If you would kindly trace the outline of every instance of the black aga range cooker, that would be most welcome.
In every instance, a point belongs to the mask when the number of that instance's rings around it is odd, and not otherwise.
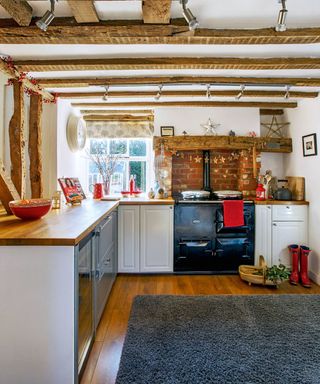
[[[209,151],[204,151],[204,170],[204,190],[211,193],[201,193],[201,191],[195,191],[195,193],[183,193],[176,198],[174,221],[174,271],[178,273],[214,273],[218,274],[231,273],[238,273],[238,267],[242,264],[254,265],[254,203],[251,201],[244,201],[244,225],[237,227],[226,227],[224,224],[224,218],[223,201],[217,197],[224,198],[223,196],[210,192]],[[242,196],[233,196],[232,198],[242,198]],[[225,198],[230,198],[227,192]]]
[[[245,225],[240,227],[225,227],[223,219],[223,206],[222,201],[209,200],[205,201],[185,201],[181,200],[176,203],[175,210],[174,257],[174,272],[192,272],[197,273],[201,272],[212,273],[237,273],[239,265],[244,264],[254,264],[254,204],[251,202],[244,202],[244,219]]]

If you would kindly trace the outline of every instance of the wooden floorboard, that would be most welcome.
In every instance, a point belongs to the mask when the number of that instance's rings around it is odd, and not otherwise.
[[[116,280],[97,331],[96,339],[94,344],[82,379],[80,384],[114,384],[118,369],[124,340],[132,302],[136,295],[156,294],[185,295],[202,295],[233,294],[238,295],[247,294],[251,295],[260,294],[320,294],[320,287],[314,284],[311,289],[307,289],[300,286],[293,286],[286,282],[281,285],[278,289],[259,286],[250,286],[244,282],[236,275],[221,275],[217,276],[205,275],[119,275]]]

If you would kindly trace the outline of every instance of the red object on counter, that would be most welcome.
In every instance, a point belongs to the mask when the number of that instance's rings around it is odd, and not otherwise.
[[[103,196],[103,187],[102,183],[95,183],[94,185],[93,194],[93,198],[96,199],[101,199]]]
[[[223,202],[223,206],[224,226],[227,227],[234,227],[243,226],[244,224],[244,205],[243,200],[224,200]]]
[[[9,202],[9,206],[13,214],[23,220],[34,220],[39,219],[48,213],[51,208],[52,203],[51,199],[32,199],[28,200],[18,200]]]
[[[130,194],[133,194],[135,191],[135,182],[134,177],[135,176],[131,175],[129,183],[129,186]]]
[[[262,184],[259,183],[256,190],[256,200],[262,201],[260,200],[266,200],[266,193],[265,189]]]

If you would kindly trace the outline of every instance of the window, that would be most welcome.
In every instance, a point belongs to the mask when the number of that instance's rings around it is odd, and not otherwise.
[[[88,150],[92,154],[97,154],[97,148],[103,148],[106,154],[118,157],[118,162],[111,179],[110,192],[111,194],[120,192],[129,189],[129,180],[131,175],[133,175],[135,179],[137,188],[144,192],[150,189],[150,186],[152,182],[152,151],[151,149],[152,139],[122,139],[90,139]],[[89,185],[101,181],[101,179],[98,170],[93,162],[89,159],[88,170],[88,179]]]

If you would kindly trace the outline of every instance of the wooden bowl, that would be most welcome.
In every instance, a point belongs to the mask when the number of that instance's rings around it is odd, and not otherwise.
[[[23,220],[35,220],[39,219],[45,215],[50,211],[52,203],[51,199],[31,199],[27,200],[17,200],[9,202],[9,206],[13,214]]]

